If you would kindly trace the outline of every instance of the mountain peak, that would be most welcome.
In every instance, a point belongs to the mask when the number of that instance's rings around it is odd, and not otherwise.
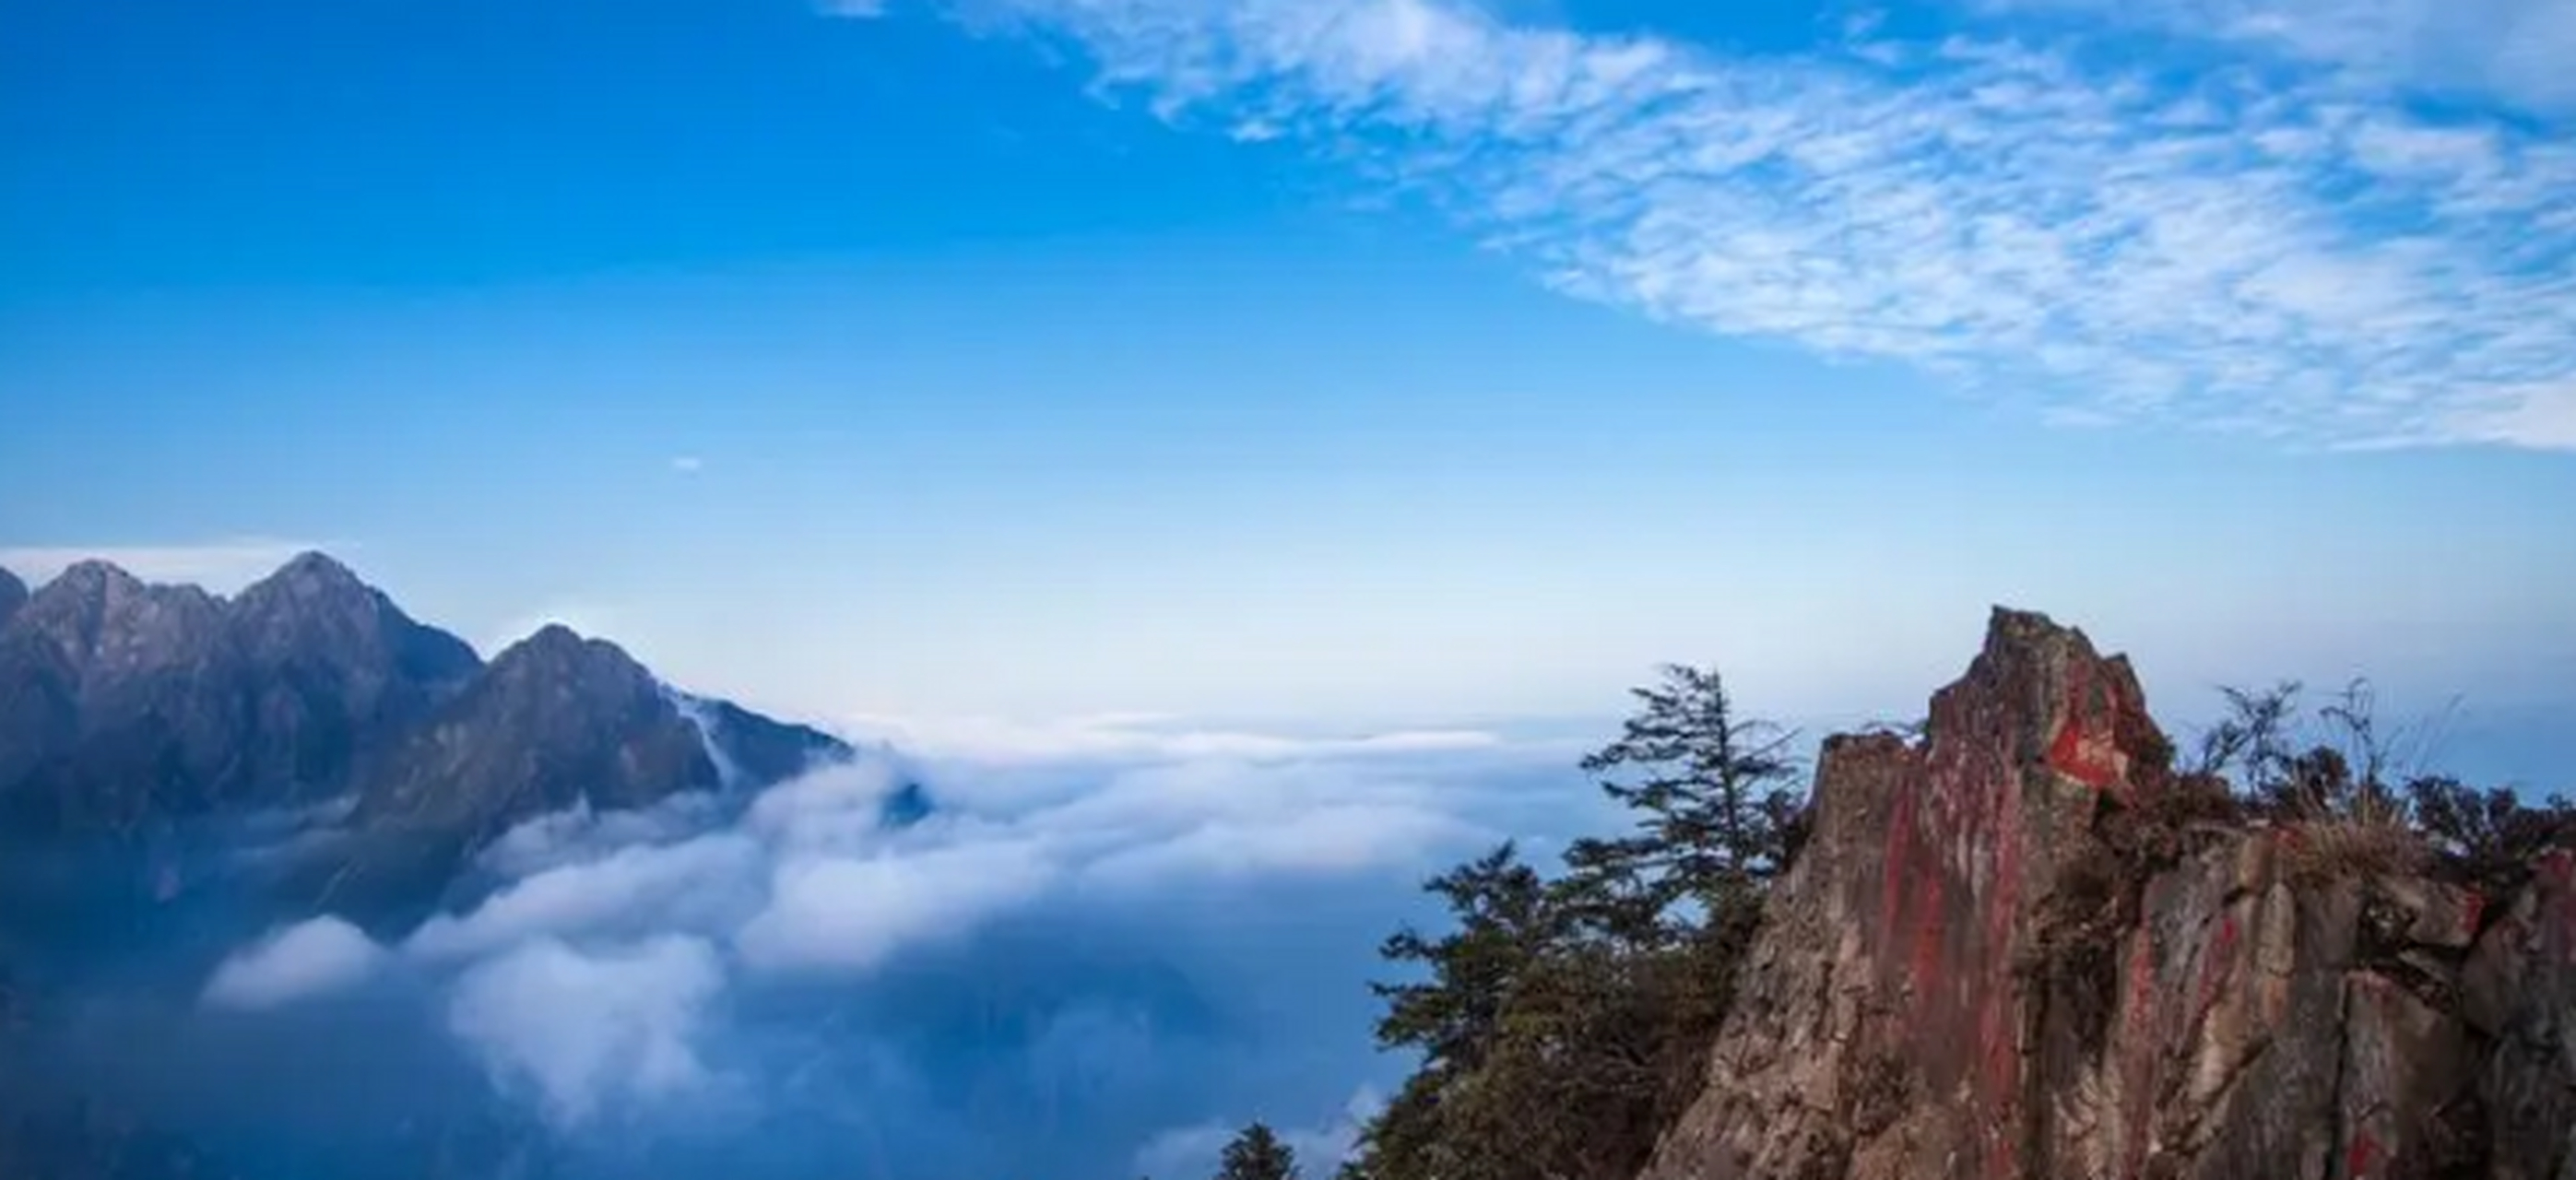
[[[270,665],[319,661],[347,668],[387,665],[401,676],[432,685],[456,684],[481,666],[468,644],[410,618],[388,597],[338,561],[318,551],[306,551],[244,590],[229,606],[233,634],[253,658]]]
[[[242,591],[233,602],[237,613],[256,618],[286,616],[336,618],[355,630],[375,626],[383,616],[399,613],[387,598],[341,563],[319,552],[306,552]]]
[[[534,664],[559,666],[567,663],[597,661],[603,664],[630,664],[642,669],[624,650],[612,642],[583,636],[564,623],[548,623],[503,650],[493,661],[494,669]]]
[[[489,664],[490,679],[503,684],[556,684],[588,694],[632,695],[642,693],[660,694],[660,682],[645,666],[613,642],[583,636],[562,623],[549,623],[500,652]]]
[[[568,625],[560,622],[548,622],[515,646],[526,646],[541,650],[548,649],[563,649],[577,647],[589,641]]]
[[[143,583],[133,575],[110,561],[100,558],[89,558],[73,563],[62,570],[44,589],[73,594],[85,598],[95,597],[114,591],[131,591],[143,589]]]
[[[244,591],[242,598],[285,592],[299,597],[358,592],[372,595],[376,591],[344,564],[319,551],[307,551],[297,555],[268,576]]]

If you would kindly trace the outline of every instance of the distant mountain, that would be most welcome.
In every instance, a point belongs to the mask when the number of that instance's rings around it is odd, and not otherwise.
[[[615,645],[549,626],[484,665],[465,642],[414,619],[334,559],[308,552],[228,601],[187,586],[148,585],[102,561],[75,565],[10,610],[14,576],[0,583],[0,822],[23,836],[151,832],[198,817],[349,797],[349,825],[375,844],[425,854],[424,864],[447,866],[516,822],[582,801],[603,809],[640,807],[681,792],[769,784],[850,750],[828,735],[673,691]]]

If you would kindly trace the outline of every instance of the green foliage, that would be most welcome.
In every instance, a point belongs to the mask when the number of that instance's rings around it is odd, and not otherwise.
[[[1799,770],[1788,751],[1796,736],[1767,722],[1742,717],[1716,671],[1676,665],[1665,667],[1661,685],[1631,690],[1641,706],[1626,722],[1620,738],[1582,760],[1582,770],[1603,777],[1602,790],[1637,816],[1632,835],[1578,840],[1568,851],[1567,901],[1597,933],[1634,945],[1664,945],[1680,933],[1667,925],[1675,905],[1688,902],[1706,914],[1738,903],[1783,868],[1800,806],[1790,787]]]
[[[1446,899],[1457,929],[1435,941],[1410,928],[1400,930],[1381,945],[1381,956],[1392,962],[1419,964],[1429,971],[1429,979],[1415,983],[1371,985],[1388,1007],[1376,1031],[1380,1047],[1418,1049],[1429,1067],[1475,1069],[1493,1039],[1511,988],[1546,949],[1555,917],[1548,907],[1547,886],[1535,869],[1520,861],[1515,843],[1506,843],[1425,883],[1425,889]]]
[[[1216,1180],[1297,1180],[1299,1172],[1294,1153],[1266,1124],[1257,1121],[1243,1128],[1224,1149]]]
[[[1344,1180],[1621,1180],[1642,1167],[1656,1140],[1698,1093],[1707,1051],[1727,1013],[1738,964],[1758,927],[1764,890],[1790,859],[1805,827],[1787,732],[1739,715],[1716,672],[1673,666],[1656,687],[1635,690],[1640,706],[1616,740],[1581,763],[1637,820],[1629,833],[1574,842],[1561,877],[1544,879],[1508,843],[1425,883],[1448,904],[1452,928],[1437,940],[1407,928],[1385,942],[1384,957],[1420,971],[1415,982],[1374,985],[1388,1007],[1377,1031],[1382,1047],[1418,1051],[1420,1066],[1364,1133],[1360,1157],[1343,1169]]]

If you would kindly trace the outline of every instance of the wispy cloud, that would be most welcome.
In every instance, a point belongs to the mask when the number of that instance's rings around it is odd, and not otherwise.
[[[1370,179],[1427,200],[1560,290],[1725,335],[1786,341],[1830,358],[1900,362],[2071,421],[2176,423],[2339,445],[2481,442],[2565,448],[2555,400],[2576,370],[2576,142],[2502,115],[2429,118],[2306,57],[2367,58],[2369,41],[2290,60],[2251,56],[2160,71],[2101,50],[2111,22],[2046,20],[1933,42],[1888,41],[1861,23],[1847,42],[1801,56],[1738,56],[1655,37],[1593,36],[1508,23],[1459,0],[989,0],[964,6],[973,28],[1073,42],[1096,62],[1102,94],[1139,96],[1175,123],[1294,136]],[[2202,0],[2142,7],[2179,15],[2226,8],[2246,28],[2310,28],[2355,0]],[[2512,0],[2524,20],[2546,24],[2555,8]]]
[[[1980,9],[1994,14],[2057,13],[2099,18],[2194,40],[2226,43],[2332,69],[2351,84],[2481,96],[2541,114],[2576,114],[2576,79],[2563,66],[2576,55],[2576,7],[2559,0],[2094,0],[1975,0]]]
[[[254,537],[226,539],[192,544],[148,545],[128,544],[0,547],[0,565],[33,583],[46,582],[70,566],[85,560],[105,560],[146,581],[195,584],[215,593],[230,593],[269,574],[301,552],[335,547],[318,543]]]

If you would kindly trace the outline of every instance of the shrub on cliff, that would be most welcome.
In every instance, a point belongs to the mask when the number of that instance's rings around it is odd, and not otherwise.
[[[2198,772],[2215,775],[2234,770],[2241,799],[2252,811],[2283,826],[2294,873],[2306,881],[2430,872],[2492,894],[2508,893],[2526,882],[2533,859],[2550,847],[2576,844],[2576,806],[2561,795],[2530,805],[2510,790],[2474,788],[2422,765],[2431,725],[2391,728],[2380,721],[2370,684],[2357,679],[2317,711],[2315,725],[2302,725],[2298,683],[2284,682],[2266,690],[2225,689],[2229,715],[2203,735]]]
[[[2576,804],[2559,794],[2536,806],[2525,806],[2513,792],[2495,788],[2480,791],[2447,776],[2427,775],[2411,780],[2407,787],[2414,823],[2429,846],[2438,867],[2446,876],[2495,896],[2511,892],[2528,881],[2534,860],[2548,848],[2576,846]]]

